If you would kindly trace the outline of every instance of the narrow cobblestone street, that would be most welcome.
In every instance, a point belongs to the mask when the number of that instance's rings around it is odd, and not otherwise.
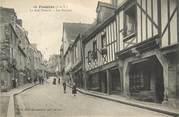
[[[89,96],[78,93],[76,97],[74,97],[71,93],[71,89],[67,88],[67,93],[65,94],[64,95],[62,86],[54,85],[50,82],[43,85],[39,85],[18,95],[15,97],[16,103],[16,117],[56,117],[75,116],[88,116],[93,117],[97,116],[97,117],[101,116],[112,117],[110,116],[117,117],[138,117],[142,115],[145,115],[145,117],[168,117],[170,116],[166,115],[159,113],[146,110],[114,102],[110,101],[105,101],[102,99]]]
[[[179,117],[179,20],[179,0],[92,0],[90,1],[84,0],[0,0],[0,83],[0,117]]]

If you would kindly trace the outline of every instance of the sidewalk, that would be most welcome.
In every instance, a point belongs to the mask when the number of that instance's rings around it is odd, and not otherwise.
[[[27,88],[32,86],[33,85],[35,84],[29,83],[24,85],[23,85],[16,88],[14,88],[7,92],[2,92],[1,91],[0,96],[9,96],[19,91]]]
[[[138,101],[130,98],[119,96],[121,95],[112,95],[104,94],[99,92],[91,91],[80,89],[79,88],[77,89],[80,93],[84,94],[97,97],[100,98],[102,98],[108,100],[117,102],[133,106],[141,108],[150,110],[155,111],[161,113],[168,114],[166,115],[171,115],[175,117],[179,117],[179,109],[169,107],[159,104],[147,102]]]
[[[28,89],[33,87],[34,86],[38,84],[33,84],[27,83],[29,84],[26,84],[22,86],[20,86],[14,89],[12,89],[8,92],[1,92],[0,95],[0,113],[1,117],[14,117],[14,95],[16,95]]]

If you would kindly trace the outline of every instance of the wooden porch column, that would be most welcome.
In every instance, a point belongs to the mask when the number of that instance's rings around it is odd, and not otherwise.
[[[107,94],[110,94],[111,92],[111,81],[109,68],[107,71],[106,69],[107,79]]]
[[[163,56],[162,56],[160,52],[157,51],[156,54],[156,56],[163,68],[163,73],[164,87],[164,102],[167,101],[168,95],[168,66],[167,62]]]
[[[168,82],[169,80],[168,94],[168,99],[169,103],[173,105],[174,106],[175,106],[175,102],[177,98],[177,88],[176,90],[177,86],[177,83],[176,85],[177,79],[177,66],[175,65],[169,65],[168,70],[168,80],[169,78]]]
[[[89,75],[85,74],[85,89],[88,90],[90,89],[91,85],[90,81],[89,80]],[[90,78],[90,80],[91,80],[91,79]]]
[[[128,62],[126,62],[124,63],[123,74],[123,92],[124,96],[130,96],[129,87],[129,72],[130,66]]]
[[[84,89],[87,90],[87,77],[82,78],[84,79]]]
[[[156,55],[161,64],[163,68],[163,72],[164,84],[164,99],[163,103],[165,103],[175,106],[176,99],[177,93],[177,68],[176,64],[177,66],[176,60],[173,59],[175,59],[174,57],[168,58],[167,58],[163,56],[159,53],[156,54]]]
[[[179,107],[179,61],[178,59],[177,68],[177,83],[176,81],[177,87],[177,100],[178,98],[177,102]],[[177,55],[177,58],[179,58],[179,55]]]
[[[85,72],[83,70],[83,75],[84,87],[83,87],[86,91],[87,89],[87,76]]]
[[[119,67],[118,70],[120,74],[120,90],[122,93],[123,89],[123,67]]]

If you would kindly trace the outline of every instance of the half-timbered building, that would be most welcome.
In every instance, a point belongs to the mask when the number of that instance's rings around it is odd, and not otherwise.
[[[177,60],[178,52],[178,21],[177,0],[129,0],[120,5],[116,13],[117,27],[118,47],[117,51],[116,56],[119,61],[119,68],[123,76],[122,80],[123,88],[123,94],[134,97],[141,100],[150,101],[159,103],[166,102],[176,103],[178,100],[178,94],[179,88],[177,84],[179,82],[178,75],[178,58]]]
[[[87,89],[110,94],[110,92],[132,97],[136,99],[153,102],[160,103],[166,102],[172,104],[177,104],[179,101],[179,71],[178,73],[179,65],[178,57],[179,47],[179,17],[178,0],[124,0],[119,2],[119,0],[112,0],[112,5],[99,2],[97,7],[97,25],[88,34],[83,41],[84,47],[84,69],[86,72],[86,76]],[[111,11],[111,15],[105,15]],[[99,19],[103,19],[100,23]],[[105,19],[102,18],[105,16]],[[107,13],[105,9],[107,9]]]
[[[87,27],[88,29],[90,25],[89,24],[77,23],[63,23],[63,29],[62,46],[63,50],[64,64],[65,62],[64,69],[64,77],[67,81],[69,83],[76,83],[78,87],[82,87],[83,83],[81,80],[82,80],[82,48],[81,50],[82,45],[81,38],[81,34],[87,30]]]
[[[83,25],[82,30],[83,28],[83,32],[81,33],[78,33],[76,36],[76,38],[74,42],[73,43],[70,48],[72,55],[71,54],[72,59],[72,63],[71,72],[73,80],[73,82],[75,82],[77,87],[79,88],[83,88],[85,87],[84,83],[85,85],[85,81],[83,77],[83,72],[84,74],[82,67],[82,62],[83,64],[82,58],[83,54],[82,43],[82,37],[83,37],[82,33],[84,32],[91,26],[88,24],[80,24]]]
[[[99,2],[97,8],[97,22],[96,26],[89,31],[86,37],[83,42],[84,42],[84,66],[85,70],[87,73],[87,89],[93,90],[105,93],[109,93],[113,92],[118,93],[121,91],[121,87],[120,74],[117,66],[118,66],[115,56],[115,52],[117,52],[117,34],[116,30],[117,26],[117,22],[114,13],[115,9],[112,5],[107,3]]]

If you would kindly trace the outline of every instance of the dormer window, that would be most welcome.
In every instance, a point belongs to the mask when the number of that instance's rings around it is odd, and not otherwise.
[[[124,13],[124,37],[128,36],[134,33],[136,33],[136,6],[134,5],[131,7],[126,9]]]

